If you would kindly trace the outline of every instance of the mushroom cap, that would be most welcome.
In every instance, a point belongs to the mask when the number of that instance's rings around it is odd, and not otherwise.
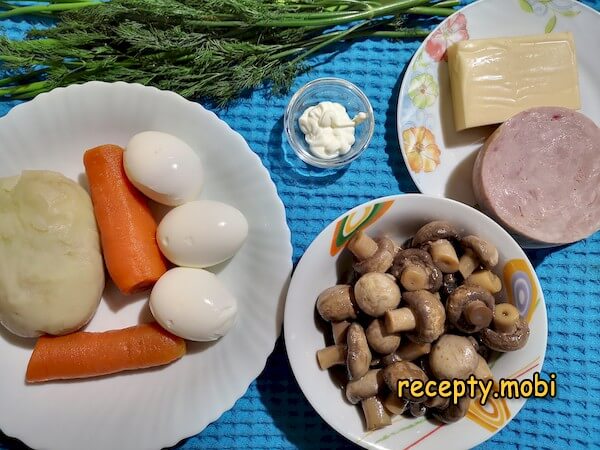
[[[316,305],[318,311],[322,318],[327,321],[342,321],[350,318],[354,320],[357,316],[354,304],[354,295],[352,286],[348,285],[335,285],[324,290],[318,297]]]
[[[459,398],[457,404],[450,403],[447,408],[443,409],[432,409],[432,416],[441,422],[446,423],[452,423],[457,421],[461,419],[466,415],[470,405],[471,401],[470,397],[465,396]]]
[[[422,380],[424,383],[428,381],[428,377],[424,371],[414,363],[406,361],[399,361],[385,367],[382,371],[384,380],[390,390],[394,393],[398,393],[398,380],[408,380],[412,382],[414,380]],[[416,398],[410,395],[410,390],[404,387],[400,395],[402,397],[408,400],[420,402],[426,400],[426,397]]]
[[[358,379],[364,376],[369,370],[372,357],[363,328],[360,324],[354,322],[348,327],[347,338],[347,357],[346,361],[349,379],[351,380]]]
[[[366,330],[367,341],[372,349],[378,353],[385,355],[393,353],[398,347],[401,341],[401,335],[394,333],[388,333],[383,320],[376,318],[369,325]]]
[[[347,399],[350,403],[355,404],[369,397],[375,396],[381,389],[384,385],[383,376],[380,369],[371,369],[362,377],[358,379],[350,381],[346,386],[345,391]]]
[[[425,402],[425,406],[429,408],[444,409],[448,407],[450,402],[449,398],[444,398],[438,395],[434,396],[436,397],[432,397],[428,398]]]
[[[461,243],[463,247],[471,249],[477,256],[483,266],[489,269],[495,267],[498,263],[499,255],[496,247],[489,242],[477,236],[470,235],[461,239]]]
[[[387,274],[376,272],[370,272],[361,276],[354,286],[354,292],[356,303],[363,312],[373,317],[379,317],[389,310],[395,309],[400,302],[401,298],[400,288],[392,277]]]
[[[466,307],[472,302],[479,301],[485,304],[493,313],[495,305],[495,300],[491,293],[479,286],[473,285],[461,285],[449,296],[446,302],[446,314],[448,321],[452,324],[459,330],[465,333],[474,333],[490,325],[492,316],[490,313],[489,322],[478,325],[473,325],[463,315]]]
[[[381,361],[384,366],[386,366],[399,361],[412,361],[424,355],[428,354],[431,350],[431,343],[420,344],[411,341],[401,346],[394,352],[387,355],[383,356]]]
[[[388,238],[382,237],[374,239],[378,246],[378,247],[375,253],[371,256],[361,261],[355,262],[353,266],[355,271],[361,274],[372,272],[376,272],[385,273],[392,265],[395,253],[395,247],[393,242]]]
[[[480,333],[480,338],[483,344],[493,350],[501,352],[505,352],[519,350],[525,346],[529,338],[530,330],[527,321],[522,317],[520,317],[515,327],[514,333],[501,333],[490,328],[483,329]]]
[[[432,292],[438,291],[442,285],[443,275],[439,268],[434,264],[431,256],[426,250],[414,248],[399,250],[396,255],[392,266],[389,272],[400,281],[402,274],[406,268],[412,265],[422,267],[428,275],[428,284],[427,289]]]
[[[479,356],[468,338],[461,336],[449,334],[445,334],[434,344],[429,356],[429,366],[434,376],[439,379],[460,379],[465,380],[474,372],[479,362]]]
[[[412,246],[417,247],[423,244],[440,239],[458,239],[459,233],[455,226],[445,221],[432,221],[421,227],[412,239]]]
[[[415,317],[416,329],[406,335],[413,341],[417,343],[430,343],[436,340],[444,333],[445,327],[446,313],[443,305],[437,296],[428,291],[420,290],[421,291],[405,292],[403,295],[403,299],[412,312]]]

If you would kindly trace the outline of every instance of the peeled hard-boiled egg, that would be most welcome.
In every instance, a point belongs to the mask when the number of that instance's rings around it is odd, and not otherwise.
[[[194,341],[213,341],[225,335],[234,325],[237,315],[237,301],[214,274],[202,269],[178,267],[169,270],[157,281],[151,292],[149,306],[154,317],[161,326],[170,332],[182,338]]]
[[[188,144],[176,137],[165,133],[153,131],[146,131],[134,135],[127,145],[124,154],[124,167],[126,175],[135,187],[148,197],[159,203],[172,206],[176,206],[195,199],[202,189],[204,177],[202,164],[200,158]]]
[[[235,208],[222,202],[203,200],[198,200],[184,204],[173,209],[166,214],[160,223],[157,230],[157,241],[160,249],[167,259],[179,266],[203,268],[218,264],[230,258],[240,249],[248,234],[248,223],[243,214]]]

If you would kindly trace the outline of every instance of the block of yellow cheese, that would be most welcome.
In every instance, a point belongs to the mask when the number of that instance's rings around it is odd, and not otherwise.
[[[457,131],[473,127],[503,122],[519,112],[533,107],[548,106],[560,106],[579,110],[580,102],[578,76],[574,41],[571,33],[555,33],[541,35],[505,38],[482,39],[461,41],[448,48],[448,63],[453,105],[455,126]]]

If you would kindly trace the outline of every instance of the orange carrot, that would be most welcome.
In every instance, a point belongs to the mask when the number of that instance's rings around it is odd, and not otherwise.
[[[99,228],[105,262],[110,276],[122,293],[129,294],[144,290],[151,287],[167,269],[165,260],[158,247],[156,240],[157,225],[147,204],[146,198],[131,183],[126,176],[123,165],[123,149],[115,145],[104,145],[86,151],[83,158],[96,218]]]
[[[26,380],[29,384],[53,380],[83,378],[105,375],[123,371],[147,368],[171,363],[184,355],[186,351],[186,345],[184,340],[169,333],[155,323],[98,333],[88,332],[78,332],[61,336],[41,336],[35,346],[27,368]]]

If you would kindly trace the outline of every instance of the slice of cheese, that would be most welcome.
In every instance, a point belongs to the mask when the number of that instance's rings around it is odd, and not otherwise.
[[[503,122],[517,113],[533,107],[546,106],[560,106],[575,109],[580,109],[580,100],[574,40],[571,33],[556,33],[542,35],[461,41],[448,48],[448,63],[453,104],[455,126],[457,131],[473,127]]]

